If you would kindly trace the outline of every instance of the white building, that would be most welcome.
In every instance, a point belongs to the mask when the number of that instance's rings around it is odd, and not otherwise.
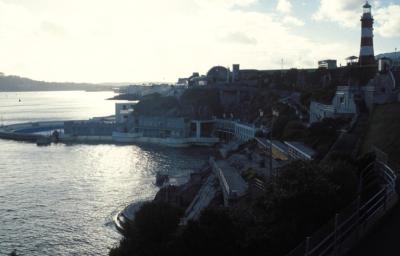
[[[328,105],[313,101],[311,102],[310,109],[310,124],[321,121],[326,118],[333,118],[337,117],[341,115],[350,114],[357,114],[357,107],[355,101],[355,92],[353,87],[347,86],[339,86],[333,99],[332,104]]]
[[[117,124],[122,124],[126,123],[130,115],[133,113],[135,104],[131,102],[126,102],[128,103],[116,103],[115,108],[115,119]]]
[[[310,124],[317,122],[319,122],[326,118],[333,118],[335,115],[335,109],[333,105],[328,105],[312,101],[310,107]]]
[[[355,114],[357,110],[357,109],[354,98],[354,92],[351,86],[339,86],[337,89],[336,94],[332,102],[332,104],[336,110],[337,115],[338,114]]]
[[[325,60],[322,60],[318,62],[318,67],[321,68],[332,69],[336,69],[337,67],[337,60],[334,60],[329,59]]]

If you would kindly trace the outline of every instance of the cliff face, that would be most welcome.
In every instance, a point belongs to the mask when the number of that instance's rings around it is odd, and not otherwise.
[[[251,96],[247,97],[243,97],[231,104],[222,104],[224,100],[224,95],[220,93],[221,88],[215,87],[198,87],[186,90],[179,98],[173,97],[164,97],[157,94],[150,95],[143,97],[139,103],[135,107],[135,114],[140,115],[178,117],[183,117],[193,119],[211,119],[213,116],[222,117],[224,113],[228,117],[233,115],[235,119],[239,119],[248,122],[252,122],[259,118],[259,110],[263,110],[266,115],[270,112],[271,105],[277,102],[278,97],[271,93],[269,89],[261,89]]]
[[[135,114],[141,115],[154,116],[179,116],[179,111],[180,105],[178,100],[174,97],[163,97],[158,94],[152,94],[141,98],[139,103],[135,105]]]
[[[215,115],[220,115],[222,108],[218,96],[218,91],[212,88],[193,88],[185,91],[182,96],[178,98],[170,96],[164,97],[158,94],[154,94],[143,97],[139,103],[135,107],[135,113],[139,115],[158,116],[179,117],[183,117],[195,119],[208,119]]]

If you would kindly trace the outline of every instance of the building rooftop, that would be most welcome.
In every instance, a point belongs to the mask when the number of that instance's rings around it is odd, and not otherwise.
[[[287,145],[280,141],[276,140],[272,140],[273,146],[275,147],[281,151],[285,153],[287,153],[288,147]],[[270,140],[269,139],[261,138],[257,138],[257,141],[264,147],[265,147],[269,146],[270,142]]]
[[[314,150],[300,142],[285,142],[286,145],[298,151],[307,156],[312,158],[312,157],[316,155],[316,152]]]

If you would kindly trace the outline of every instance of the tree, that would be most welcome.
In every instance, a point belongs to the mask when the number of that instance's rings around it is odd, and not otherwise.
[[[129,235],[121,242],[120,246],[110,252],[110,256],[153,255],[205,255],[209,254],[218,255],[284,255],[298,244],[307,236],[312,234],[329,220],[355,197],[357,185],[357,169],[352,160],[335,156],[325,165],[321,166],[314,162],[295,161],[285,166],[279,171],[279,175],[266,184],[264,196],[255,198],[246,197],[238,201],[234,207],[228,208],[208,208],[203,211],[198,220],[191,221],[185,226],[178,227],[180,211],[166,204],[148,203],[136,215],[135,222]]]
[[[216,255],[239,255],[240,247],[241,233],[230,214],[229,209],[219,208],[209,208],[203,211],[198,221],[189,222],[171,246],[171,252],[175,255],[197,255],[201,256],[209,254]]]
[[[307,128],[299,121],[289,121],[286,125],[283,131],[282,138],[284,140],[302,140],[306,135]]]
[[[307,236],[312,234],[323,225],[354,198],[357,185],[357,181],[354,171],[351,167],[344,163],[339,162],[329,168],[319,166],[313,162],[295,161],[282,168],[279,176],[267,185],[265,196],[263,200],[259,205],[264,213],[263,225],[268,232],[267,239],[271,248],[271,253],[275,255],[283,254],[295,246]]]

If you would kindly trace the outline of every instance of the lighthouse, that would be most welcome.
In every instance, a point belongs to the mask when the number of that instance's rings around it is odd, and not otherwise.
[[[362,66],[373,65],[375,62],[375,60],[373,42],[373,26],[374,20],[371,11],[371,6],[367,1],[365,5],[363,7],[363,14],[361,20],[362,27],[361,38],[361,46],[359,60],[359,64]]]

